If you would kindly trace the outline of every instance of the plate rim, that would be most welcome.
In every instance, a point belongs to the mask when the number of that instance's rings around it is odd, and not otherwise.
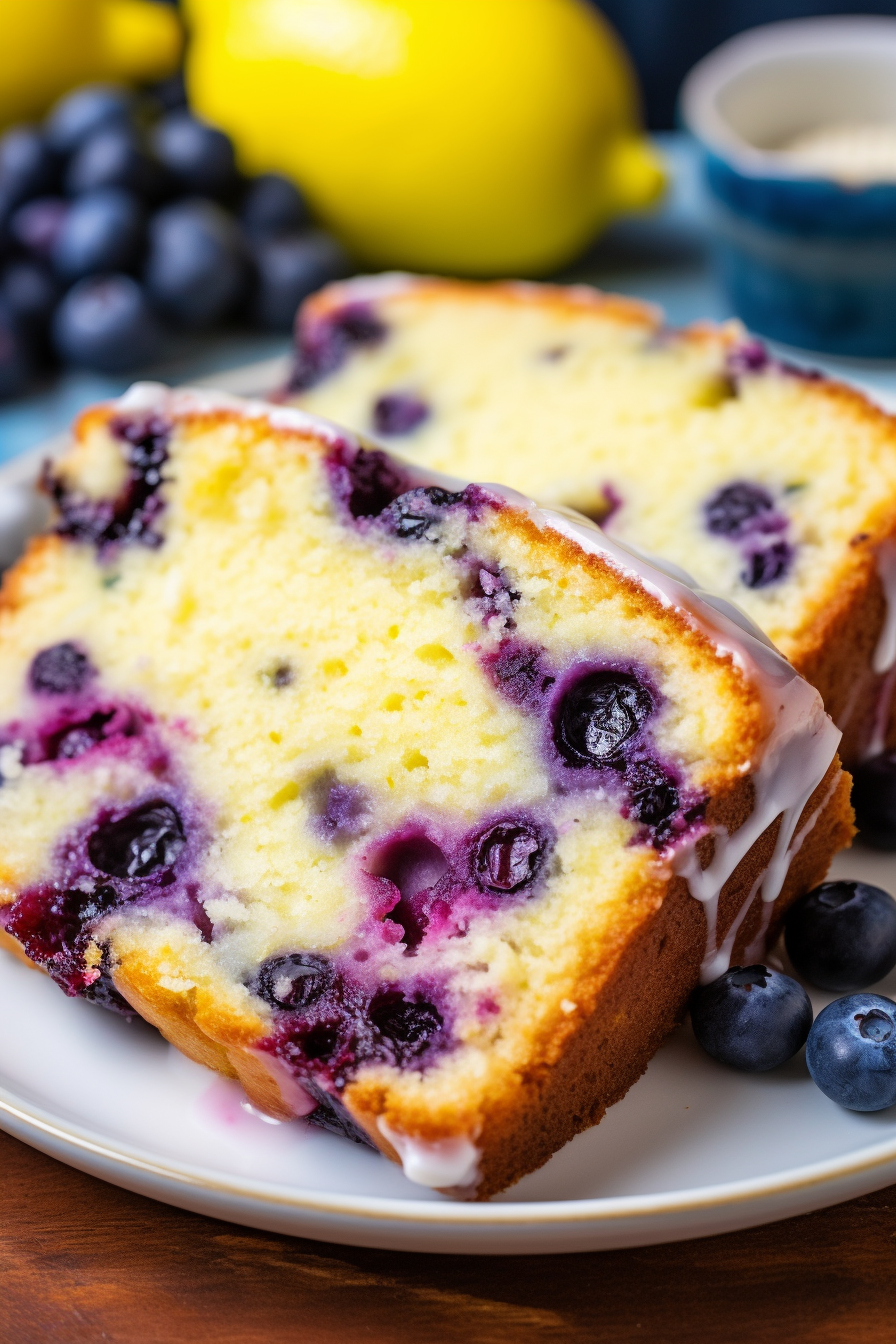
[[[514,1203],[448,1201],[426,1202],[391,1196],[364,1196],[324,1192],[218,1173],[191,1163],[163,1158],[149,1150],[117,1140],[85,1126],[69,1122],[0,1084],[0,1128],[19,1137],[20,1126],[74,1150],[185,1188],[240,1200],[251,1200],[273,1209],[408,1225],[423,1222],[432,1226],[475,1229],[609,1223],[730,1208],[831,1185],[836,1181],[857,1177],[896,1162],[896,1137],[841,1155],[769,1175],[663,1193],[599,1197],[577,1200],[521,1201]]]

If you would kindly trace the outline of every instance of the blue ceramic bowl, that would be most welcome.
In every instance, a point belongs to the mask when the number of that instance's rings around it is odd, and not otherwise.
[[[806,168],[778,149],[795,136],[829,124],[896,123],[896,18],[831,18],[776,24],[752,30],[724,44],[690,71],[681,94],[682,119],[704,149],[705,175],[713,207],[718,264],[735,311],[753,330],[795,346],[855,357],[896,357],[896,180],[851,186]]]

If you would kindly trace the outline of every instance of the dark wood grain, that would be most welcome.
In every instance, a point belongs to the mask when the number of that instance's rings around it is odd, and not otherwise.
[[[896,1187],[833,1209],[764,1228],[712,1239],[620,1252],[549,1257],[440,1257],[344,1248],[257,1232],[172,1209],[101,1183],[0,1134],[0,1340],[24,1344],[32,1341],[226,1344],[356,1344],[552,1344],[556,1341],[660,1341],[664,1344],[784,1344],[892,1344],[896,1336]]]

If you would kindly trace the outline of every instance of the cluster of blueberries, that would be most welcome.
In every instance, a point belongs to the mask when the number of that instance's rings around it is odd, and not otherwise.
[[[697,1040],[712,1057],[742,1071],[763,1072],[786,1062],[806,1044],[806,1061],[814,1083],[831,1099],[852,1111],[878,1111],[896,1103],[896,1002],[881,995],[857,992],[882,979],[896,964],[896,901],[880,888],[854,881],[831,881],[806,894],[789,911],[785,925],[785,946],[797,973],[821,989],[846,994],[823,1009],[815,1020],[807,991],[792,977],[763,965],[732,968],[717,980],[697,991],[691,1003],[691,1020]]]
[[[105,372],[119,372],[151,360],[164,351],[165,331],[202,329],[227,320],[245,320],[267,330],[289,331],[298,304],[310,292],[349,270],[347,257],[332,235],[311,228],[304,198],[291,181],[274,173],[247,178],[238,173],[229,137],[190,114],[178,79],[142,96],[112,85],[88,85],[62,98],[41,126],[18,125],[0,137],[0,399],[20,394],[35,375],[56,361]]]

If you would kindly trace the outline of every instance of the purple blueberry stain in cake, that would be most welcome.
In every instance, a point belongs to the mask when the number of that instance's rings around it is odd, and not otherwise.
[[[314,833],[323,841],[333,844],[341,844],[364,834],[370,823],[372,812],[369,796],[362,787],[341,782],[332,771],[328,771],[314,782],[309,791],[309,801],[312,815],[311,824]]]
[[[477,885],[483,890],[500,895],[514,894],[533,887],[548,857],[552,843],[544,829],[529,821],[503,821],[491,826],[476,839],[472,854],[472,868]]]
[[[397,498],[408,490],[411,484],[408,476],[382,451],[355,447],[340,442],[329,452],[326,463],[332,490],[337,499],[354,520],[377,517]]]
[[[726,539],[739,547],[745,564],[739,576],[742,582],[751,589],[764,588],[787,576],[792,567],[795,557],[795,548],[786,536],[790,526],[790,519],[777,505],[773,496],[767,488],[754,482],[735,481],[719,489],[704,505],[704,517],[707,529],[712,534]]]
[[[374,403],[371,420],[373,431],[378,434],[389,437],[409,435],[430,417],[431,411],[427,403],[419,397],[409,393],[389,392],[380,396]]]
[[[146,878],[174,865],[185,847],[186,839],[180,816],[170,803],[160,800],[153,800],[136,809],[104,822],[95,829],[88,840],[87,850],[91,863],[100,871],[110,876],[132,879]]]
[[[69,488],[47,462],[42,475],[42,486],[55,503],[60,516],[55,529],[58,534],[71,540],[93,543],[102,553],[119,544],[137,543],[150,547],[158,547],[164,540],[157,526],[165,506],[160,494],[171,431],[171,424],[158,415],[145,413],[139,415],[119,416],[110,423],[110,432],[122,443],[128,470],[128,480],[116,499],[92,499]]]
[[[655,709],[653,695],[633,673],[612,669],[601,669],[581,675],[564,691],[555,710],[553,730],[553,741],[565,764],[574,769],[593,767],[617,767],[623,759],[623,749],[638,733]]]
[[[144,764],[154,773],[165,768],[167,754],[156,737],[146,735],[152,717],[134,706],[122,703],[90,690],[80,696],[58,696],[38,714],[28,719],[9,723],[0,728],[0,751],[15,750],[20,768],[51,762],[64,766],[100,749],[111,755],[131,756],[138,738]],[[5,777],[9,772],[9,751],[6,752],[6,769],[0,760],[0,768]]]
[[[726,366],[729,373],[734,378],[746,374],[754,374],[765,372],[773,362],[766,347],[761,341],[753,339],[743,341],[728,352],[726,359]]]
[[[5,931],[18,940],[31,960],[44,968],[67,995],[91,997],[100,1002],[99,990],[91,988],[101,979],[102,971],[87,965],[85,959],[93,927],[119,903],[119,895],[112,886],[85,883],[83,889],[45,885],[22,892],[5,916]],[[111,1001],[103,1005],[127,1011],[123,1001],[107,982],[104,996]]]
[[[497,651],[486,654],[484,660],[486,670],[499,693],[518,707],[534,712],[541,710],[548,694],[556,681],[556,673],[547,663],[545,649],[512,638],[502,641]]]
[[[35,656],[29,668],[28,681],[32,691],[39,694],[60,695],[80,692],[95,673],[87,654],[74,643],[65,641],[41,650]]]
[[[285,1011],[295,1011],[308,1008],[329,991],[333,983],[335,973],[331,962],[324,957],[309,953],[291,953],[270,958],[260,967],[250,987],[273,1008]]]
[[[365,862],[365,871],[382,883],[388,883],[394,893],[394,899],[383,921],[400,929],[400,940],[409,952],[413,952],[423,940],[432,919],[434,906],[441,896],[440,887],[451,866],[441,847],[423,833],[409,827],[380,844]],[[385,887],[381,893],[385,899]]]
[[[792,567],[795,553],[794,548],[787,540],[770,541],[763,545],[751,545],[745,549],[745,567],[739,575],[745,585],[751,589],[763,588],[775,583],[786,576]]]
[[[736,481],[719,489],[705,504],[704,511],[707,529],[711,534],[733,538],[739,538],[752,531],[777,531],[781,523],[776,515],[774,499],[766,487],[747,481]]]
[[[521,593],[514,589],[508,575],[500,569],[475,558],[464,557],[461,563],[465,572],[461,587],[463,595],[479,620],[488,628],[497,628],[509,631],[515,630],[514,608],[521,599]]]
[[[370,1004],[369,1017],[375,1029],[383,1039],[387,1041],[401,1063],[422,1052],[431,1039],[443,1029],[444,1021],[436,1006],[419,997],[408,1000],[400,990],[382,991]]]
[[[303,313],[298,326],[295,361],[290,381],[290,391],[306,391],[340,368],[353,349],[376,347],[387,337],[388,329],[371,304],[363,302],[352,302],[320,315]]]
[[[383,524],[391,534],[402,540],[426,540],[437,543],[440,539],[439,525],[444,520],[447,511],[464,502],[464,492],[452,492],[437,486],[415,488],[402,494],[391,502],[382,515]]]

